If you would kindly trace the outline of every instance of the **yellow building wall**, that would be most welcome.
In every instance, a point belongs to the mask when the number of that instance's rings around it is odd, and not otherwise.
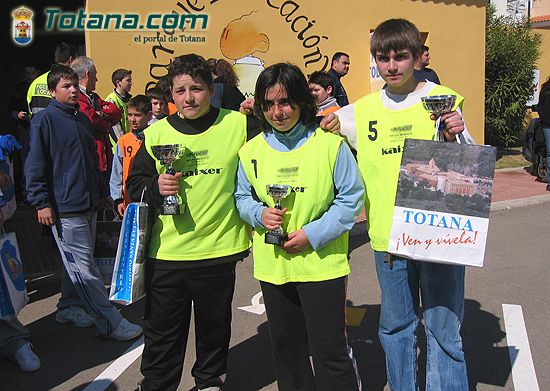
[[[533,0],[532,3],[531,13],[531,17],[533,17],[545,15],[550,15],[550,1],[548,0]]]
[[[207,30],[192,29],[169,31],[158,30],[158,34],[165,42],[144,42],[157,35],[157,31],[136,30],[132,31],[86,31],[86,52],[96,63],[99,80],[97,90],[102,97],[106,96],[113,88],[110,79],[111,73],[119,67],[133,70],[133,94],[144,93],[145,87],[167,73],[167,67],[174,56],[194,52],[206,57],[225,58],[232,63],[240,55],[251,54],[267,66],[276,62],[289,61],[301,67],[306,74],[330,68],[330,59],[335,50],[350,53],[351,65],[349,73],[342,80],[352,102],[371,91],[370,64],[369,41],[370,33],[381,22],[390,18],[406,18],[413,22],[426,37],[432,59],[430,67],[436,70],[442,82],[465,96],[464,113],[469,130],[478,142],[484,141],[485,0],[438,1],[416,0],[411,1],[399,0],[377,1],[353,0],[337,3],[332,0],[285,1],[281,0],[158,0],[154,2],[143,0],[122,3],[109,0],[87,0],[86,13],[140,13],[143,18],[148,14],[191,13],[208,15]],[[181,42],[181,36],[205,38],[206,42]],[[227,35],[221,43],[222,33]],[[241,79],[241,86],[247,82]]]
[[[535,32],[541,35],[542,39],[541,48],[541,56],[538,61],[536,67],[540,72],[540,84],[544,83],[550,76],[550,30],[542,29],[534,29]]]

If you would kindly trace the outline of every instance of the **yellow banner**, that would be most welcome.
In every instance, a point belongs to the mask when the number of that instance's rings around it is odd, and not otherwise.
[[[257,75],[267,66],[279,62],[291,62],[299,66],[307,75],[319,70],[329,71],[333,52],[340,51],[349,53],[351,62],[350,71],[342,80],[351,102],[383,85],[371,60],[369,49],[370,32],[383,20],[394,17],[405,17],[414,22],[429,40],[433,64],[443,83],[456,90],[466,97],[465,110],[470,130],[479,143],[483,140],[484,46],[485,4],[483,0],[470,1],[471,5],[458,7],[455,3],[407,2],[397,0],[379,1],[350,0],[343,3],[326,0],[291,1],[287,0],[170,0],[119,2],[108,0],[87,0],[84,20],[87,55],[93,58],[98,70],[98,92],[105,97],[113,88],[110,79],[113,71],[118,68],[131,69],[134,83],[132,94],[142,93],[165,75],[173,57],[188,53],[196,53],[208,58],[223,58],[231,63],[240,79],[239,87],[246,96],[252,96]],[[98,21],[94,15],[121,15]],[[468,36],[460,37],[464,25],[468,26]],[[93,21],[95,25],[85,26]]]

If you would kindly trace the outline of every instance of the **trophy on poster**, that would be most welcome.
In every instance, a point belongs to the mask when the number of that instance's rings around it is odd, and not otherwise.
[[[180,144],[171,144],[167,145],[157,145],[151,147],[152,152],[156,159],[158,159],[162,165],[167,165],[166,173],[173,175],[177,173],[173,167],[173,163],[183,155],[185,150],[184,146]],[[161,210],[161,215],[177,215],[181,213],[185,210],[185,205],[179,202],[178,195],[165,196]]]
[[[274,208],[281,209],[281,200],[288,196],[292,187],[288,185],[274,184],[267,184],[266,187],[267,193],[274,199],[275,203]],[[271,231],[266,232],[265,237],[265,243],[270,244],[278,245],[282,245],[288,238],[286,234],[283,231],[281,227],[277,227],[277,228]]]
[[[421,98],[425,109],[430,112],[434,114],[437,118],[435,125],[436,136],[435,139],[437,141],[442,140],[441,135],[443,128],[441,121],[441,117],[443,114],[451,112],[454,106],[456,99],[456,95],[436,95],[434,96],[426,96]]]

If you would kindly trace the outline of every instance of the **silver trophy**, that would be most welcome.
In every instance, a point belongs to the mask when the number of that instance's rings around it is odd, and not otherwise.
[[[170,144],[168,145],[161,145],[151,146],[152,152],[156,159],[158,159],[162,165],[167,165],[166,172],[168,174],[175,175],[176,172],[172,165],[177,160],[185,153],[185,147],[180,144]],[[161,210],[161,215],[177,215],[181,213],[185,210],[185,205],[179,201],[178,194],[175,195],[165,196]]]
[[[280,204],[281,200],[288,196],[292,187],[288,185],[274,184],[267,184],[266,189],[267,193],[274,199],[275,203],[274,207],[278,209],[282,209]],[[288,240],[288,236],[284,233],[281,227],[279,227],[271,231],[266,232],[265,237],[265,244],[281,245]]]
[[[441,117],[443,114],[451,112],[454,106],[456,99],[456,95],[437,95],[433,96],[426,96],[421,98],[425,109],[436,115],[437,119],[435,124],[436,136],[436,140],[441,140],[440,134],[443,129],[441,122]]]

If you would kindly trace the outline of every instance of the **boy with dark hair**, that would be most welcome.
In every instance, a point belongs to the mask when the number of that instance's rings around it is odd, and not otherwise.
[[[415,66],[414,75],[417,80],[422,81],[426,80],[432,82],[436,84],[441,84],[437,74],[434,70],[427,67],[430,63],[430,58],[429,47],[425,45],[422,45],[422,51],[419,57]]]
[[[317,116],[324,116],[339,109],[340,107],[332,94],[334,83],[331,77],[325,73],[320,71],[314,71],[311,75],[308,81],[310,91],[316,101],[318,107]]]
[[[151,100],[144,95],[137,95],[130,99],[127,105],[128,117],[128,121],[130,128],[130,132],[119,138],[116,147],[110,179],[110,191],[111,197],[114,201],[115,207],[119,215],[122,217],[127,206],[131,201],[127,193],[126,186],[126,180],[131,170],[132,164],[136,154],[139,149],[143,135],[143,130],[147,127],[152,115],[151,112]]]
[[[167,116],[166,112],[167,106],[167,101],[165,93],[161,89],[157,87],[153,87],[146,91],[146,96],[150,99],[152,116],[148,124],[150,125],[155,122]]]
[[[30,85],[27,92],[27,101],[29,108],[29,115],[31,116],[47,107],[51,99],[48,89],[47,81],[49,71],[35,78]],[[70,66],[73,60],[78,57],[78,52],[76,47],[70,43],[61,42],[56,46],[54,56],[55,65],[65,65]]]
[[[266,68],[258,77],[255,93],[255,110],[264,123],[265,131],[241,147],[235,199],[241,217],[255,229],[253,243],[254,275],[260,282],[267,313],[279,390],[320,390],[359,391],[361,387],[352,352],[345,333],[347,275],[350,271],[348,260],[348,232],[354,225],[363,205],[364,190],[361,175],[349,148],[342,138],[321,131],[316,124],[317,106],[302,72],[296,65],[281,63]],[[283,210],[274,208],[274,201],[266,188],[272,182],[293,187],[283,202]],[[266,231],[279,228],[288,233],[288,239],[278,246],[266,243]],[[313,357],[313,369],[309,358],[310,350]]]
[[[127,103],[132,97],[130,93],[132,85],[132,70],[118,69],[113,72],[111,79],[114,86],[114,91],[109,94],[106,98],[105,101],[114,103],[120,110],[122,112],[122,116],[120,122],[114,126],[111,135],[112,142],[117,142],[118,138],[130,131],[130,126],[128,122],[128,118]]]
[[[176,391],[180,382],[191,316],[194,312],[196,343],[196,359],[192,372],[198,389],[219,390],[222,384],[221,376],[226,372],[226,363],[231,332],[231,304],[234,290],[236,262],[247,256],[250,245],[249,230],[239,217],[233,199],[239,149],[247,139],[247,118],[240,113],[212,107],[210,101],[214,90],[211,72],[205,59],[192,53],[175,58],[169,69],[168,77],[177,112],[150,125],[143,133],[144,139],[133,163],[132,171],[126,183],[131,200],[137,200],[146,186],[146,201],[155,209],[163,204],[163,196],[179,194],[186,204],[180,215],[160,215],[154,219],[150,238],[146,279],[147,287],[144,330],[145,340],[141,369],[144,378],[139,385],[142,390]],[[173,164],[177,174],[167,174],[166,169],[153,155],[151,146],[180,143],[185,149],[185,154]]]
[[[38,223],[50,226],[63,261],[64,271],[61,296],[55,321],[62,323],[71,322],[80,327],[87,327],[95,323],[98,335],[121,341],[133,339],[141,335],[141,327],[127,322],[110,302],[93,255],[95,237],[96,209],[100,203],[101,184],[92,127],[89,120],[79,109],[79,77],[70,67],[59,65],[48,74],[48,88],[53,99],[48,107],[32,118],[30,136],[30,147],[25,170],[29,203],[37,209]],[[68,276],[71,282],[65,282]],[[82,309],[83,304],[88,313]]]
[[[380,150],[403,145],[406,138],[435,139],[433,120],[423,106],[420,98],[430,95],[453,95],[457,97],[454,112],[442,115],[444,141],[454,141],[459,134],[471,142],[459,112],[464,98],[450,88],[415,79],[413,73],[415,64],[423,49],[420,34],[414,24],[404,19],[391,19],[380,24],[372,34],[371,51],[386,86],[383,90],[366,96],[337,112],[342,123],[342,135],[346,136],[351,146],[357,150],[358,163],[365,182],[366,194],[366,212],[370,242],[374,252],[377,274],[381,290],[381,309],[379,336],[386,355],[387,377],[391,390],[414,390],[418,388],[416,370],[416,331],[419,321],[421,301],[428,347],[427,354],[426,389],[449,390],[468,390],[466,367],[460,331],[464,310],[464,267],[415,261],[387,253],[402,153],[380,155]]]

